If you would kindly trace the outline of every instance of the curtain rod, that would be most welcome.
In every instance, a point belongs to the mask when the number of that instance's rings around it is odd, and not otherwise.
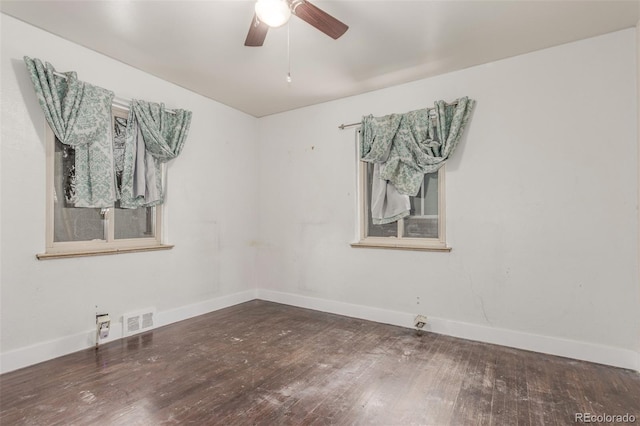
[[[124,109],[128,111],[130,110],[129,104],[131,103],[131,99],[129,99],[118,97],[114,97],[113,103],[111,104],[117,106],[119,108]],[[54,75],[58,76],[64,79],[67,79],[67,75],[54,71]],[[164,110],[168,113],[176,115],[175,114],[177,113],[173,110],[165,108]]]
[[[358,122],[356,123],[342,124],[337,127],[341,130],[343,130],[350,127],[360,126],[362,122]],[[455,100],[450,103],[446,103],[447,106],[454,106],[458,104],[458,100]],[[434,108],[426,108],[429,110],[429,111],[430,116],[433,112]]]

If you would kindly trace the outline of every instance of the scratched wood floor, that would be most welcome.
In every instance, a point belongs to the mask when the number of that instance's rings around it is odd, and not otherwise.
[[[418,335],[412,330],[261,301],[252,301],[102,346],[99,350],[89,349],[0,376],[0,425],[148,425],[171,424],[224,425],[352,425],[539,425],[574,424],[574,413],[611,414],[633,414],[640,424],[640,374],[626,370],[427,333]]]

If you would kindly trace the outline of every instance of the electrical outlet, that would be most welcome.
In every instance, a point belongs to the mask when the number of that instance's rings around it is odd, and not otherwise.
[[[414,326],[418,329],[422,329],[427,323],[427,317],[423,315],[417,315],[414,320]]]
[[[107,338],[109,334],[110,324],[110,318],[108,314],[101,314],[96,316],[97,335],[99,339],[103,339]]]

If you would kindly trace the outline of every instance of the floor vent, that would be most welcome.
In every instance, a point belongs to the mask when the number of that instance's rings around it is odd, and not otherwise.
[[[142,310],[134,313],[130,313],[123,315],[123,337],[125,337],[150,330],[155,327],[156,319],[156,310],[152,308],[150,309]]]

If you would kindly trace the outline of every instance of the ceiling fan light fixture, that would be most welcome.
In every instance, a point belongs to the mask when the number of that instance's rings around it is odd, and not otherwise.
[[[258,0],[255,5],[255,12],[259,20],[270,27],[277,28],[287,23],[291,15],[291,11],[287,0]]]

